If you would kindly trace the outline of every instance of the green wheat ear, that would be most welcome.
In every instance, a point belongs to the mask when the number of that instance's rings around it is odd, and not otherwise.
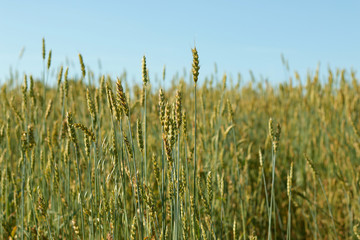
[[[80,53],[78,54],[81,68],[82,76],[82,78],[84,78],[86,74],[85,67],[82,55]]]
[[[160,88],[159,91],[159,114],[160,120],[162,127],[164,127],[165,121],[165,95],[163,89]]]
[[[97,117],[96,113],[95,106],[94,102],[90,94],[89,89],[87,89],[86,93],[86,97],[87,101],[88,109],[92,118],[93,118],[94,123],[96,123]]]
[[[52,50],[49,51],[47,66],[48,71],[49,70],[51,65],[52,55]]]
[[[61,66],[59,72],[58,73],[57,80],[58,90],[60,87],[63,73],[63,66]]]
[[[182,99],[182,95],[180,90],[178,90],[176,91],[176,95],[175,112],[175,120],[177,129],[180,130],[182,122],[182,102],[181,104]]]
[[[89,128],[88,128],[84,125],[80,123],[75,123],[72,125],[76,128],[81,129],[84,133],[86,135],[93,141],[95,141],[95,135],[93,131]]]
[[[155,177],[157,184],[158,184],[162,183],[160,181],[160,169],[158,164],[156,155],[153,152],[152,158],[153,168]]]
[[[69,88],[68,77],[69,67],[67,67],[64,74],[64,84],[63,86],[66,99],[68,96]]]
[[[74,126],[72,117],[72,113],[70,112],[68,112],[67,115],[67,119],[68,133],[72,142],[76,145],[78,145],[77,139]]]
[[[48,119],[49,115],[50,115],[53,104],[53,100],[51,99],[50,98],[45,114],[45,119]]]
[[[44,37],[43,39],[42,37],[42,57],[44,61],[46,57],[45,40]]]
[[[28,87],[27,80],[27,76],[25,73],[24,77],[24,81],[22,87],[21,86],[23,98],[23,104],[25,108],[27,105],[27,93]]]
[[[38,188],[38,195],[37,208],[39,216],[43,217],[41,218],[46,218],[47,212],[47,204],[46,204],[42,193],[39,187]]]
[[[290,194],[292,187],[293,171],[293,162],[291,162],[291,165],[289,175],[287,177],[287,195],[290,196]]]
[[[212,178],[212,172],[210,171],[209,170],[206,181],[207,193],[210,206],[211,204],[212,206],[213,197],[213,193]]]
[[[259,162],[261,169],[263,166],[263,156],[260,148],[259,151]]]
[[[142,124],[140,119],[137,119],[137,138],[138,146],[141,152],[145,151],[144,150],[144,142],[142,129],[142,127],[143,129]]]
[[[112,115],[114,115],[117,121],[120,121],[122,113],[123,113],[122,108],[119,102],[115,100],[115,97],[112,90],[109,83],[108,85],[107,83],[106,89],[108,106],[110,111]]]
[[[136,234],[137,217],[136,213],[133,218],[132,224],[131,227],[130,238],[131,240],[135,240]]]
[[[269,134],[271,138],[272,142],[273,140],[274,142],[275,136],[273,125],[273,120],[271,117],[269,120]]]
[[[315,165],[313,161],[310,159],[306,153],[304,153],[304,156],[312,171],[315,176],[319,176],[319,174]]]
[[[195,84],[197,83],[198,79],[200,66],[199,65],[199,58],[198,53],[196,48],[195,46],[192,50],[193,60],[192,67],[193,79]]]
[[[142,59],[142,80],[144,85],[147,85],[148,81],[148,76],[146,64],[146,59],[145,54]]]
[[[165,81],[166,71],[166,67],[164,64],[163,68],[162,77],[163,81]]]
[[[127,117],[129,114],[129,108],[125,93],[123,89],[123,87],[120,79],[118,77],[117,83],[116,81],[117,91],[117,103],[121,106],[122,110]]]
[[[28,146],[30,150],[36,145],[34,134],[34,129],[33,125],[28,125]]]
[[[185,110],[182,115],[182,129],[183,135],[186,141],[187,139],[187,118]]]

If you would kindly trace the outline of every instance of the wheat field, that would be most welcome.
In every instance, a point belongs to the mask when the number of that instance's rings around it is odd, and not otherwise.
[[[360,86],[355,71],[344,69],[330,69],[324,75],[318,71],[301,76],[295,71],[285,83],[275,84],[256,80],[244,81],[240,75],[235,79],[215,72],[208,77],[201,74],[201,53],[192,48],[193,59],[189,59],[188,74],[167,77],[165,67],[161,80],[156,82],[149,78],[145,55],[142,61],[142,82],[130,85],[125,72],[116,77],[96,75],[85,67],[86,60],[79,54],[80,69],[70,69],[66,66],[51,66],[51,51],[47,52],[43,41],[42,63],[44,71],[37,76],[23,75],[19,85],[13,75],[0,88],[0,234],[2,239],[238,239],[360,239],[360,166]],[[81,77],[74,77],[73,72],[81,72]],[[55,75],[49,74],[53,68],[57,71]]]

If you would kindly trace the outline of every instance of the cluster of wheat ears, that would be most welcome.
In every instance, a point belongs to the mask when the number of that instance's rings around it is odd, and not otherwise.
[[[354,71],[337,70],[321,77],[318,70],[302,79],[297,72],[285,83],[274,86],[265,81],[242,82],[240,74],[237,81],[224,75],[221,82],[216,72],[198,82],[200,66],[197,48],[192,49],[193,58],[191,73],[173,77],[171,85],[166,79],[164,67],[162,80],[150,82],[145,55],[142,60],[142,84],[128,87],[126,72],[115,79],[109,76],[96,77],[85,65],[80,53],[81,77],[72,77],[70,68],[59,67],[56,74],[51,74],[51,51],[46,52],[43,39],[43,73],[39,78],[24,74],[22,85],[14,84],[16,76],[11,76],[1,87],[0,100],[0,235],[2,239],[225,239],[360,239],[360,161],[360,87]]]

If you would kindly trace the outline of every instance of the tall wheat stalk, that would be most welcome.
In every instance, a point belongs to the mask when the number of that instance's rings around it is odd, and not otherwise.
[[[272,210],[273,204],[275,209],[274,216],[274,222],[276,218],[276,214],[275,193],[275,186],[274,188],[275,180],[275,172],[276,156],[278,148],[279,141],[281,129],[279,123],[277,126],[277,130],[275,133],[273,126],[273,121],[270,117],[269,124],[269,134],[271,138],[272,144],[272,178],[271,195],[270,206],[268,223],[269,221],[268,228],[268,240],[272,240],[271,226],[272,214]],[[274,226],[275,230],[275,239],[276,237],[276,225]]]
[[[196,155],[197,151],[196,145],[197,137],[196,133],[197,131],[197,124],[196,126],[197,120],[196,112],[197,110],[197,104],[196,91],[198,78],[200,66],[199,65],[199,60],[198,53],[196,48],[195,46],[192,50],[193,58],[192,69],[194,85],[194,167],[193,182],[194,192],[193,190],[194,203],[196,204],[197,195],[196,188],[196,183],[197,163],[197,158],[196,160],[197,154]],[[194,212],[193,214],[194,228],[196,223],[196,215]],[[194,229],[194,232],[196,232],[196,230]]]

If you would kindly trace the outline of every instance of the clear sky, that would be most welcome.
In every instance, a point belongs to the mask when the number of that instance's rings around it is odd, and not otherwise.
[[[165,63],[169,79],[176,72],[182,73],[184,69],[190,70],[192,61],[191,48],[196,44],[200,59],[200,78],[214,71],[214,63],[217,63],[219,75],[226,71],[230,75],[236,76],[239,71],[245,80],[249,79],[249,69],[253,71],[256,77],[262,76],[273,82],[284,82],[286,75],[281,60],[282,53],[289,62],[291,71],[297,70],[303,75],[309,70],[314,71],[319,61],[323,72],[330,66],[357,70],[360,65],[360,1],[211,1],[72,1],[14,1],[0,0],[0,81],[4,81],[9,74],[9,67],[17,68],[20,73],[24,72],[39,76],[42,68],[41,49],[42,45],[41,38],[46,37],[46,50],[53,49],[53,70],[61,64],[66,65],[66,57],[75,64],[70,70],[70,74],[78,74],[80,70],[77,54],[82,53],[86,65],[91,67],[97,74],[99,71],[98,59],[101,59],[102,72],[117,76],[126,68],[130,79],[141,80],[141,57],[146,54],[151,79],[157,74],[160,78]],[[18,60],[19,53],[24,46],[25,50],[22,60]]]

